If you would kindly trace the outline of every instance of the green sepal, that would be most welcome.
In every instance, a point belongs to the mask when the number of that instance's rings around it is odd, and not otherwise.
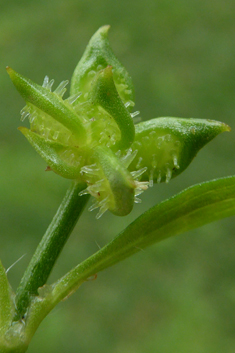
[[[134,170],[138,168],[148,167],[147,171],[143,174],[141,180],[150,180],[150,183],[164,181],[168,182],[173,177],[177,176],[186,169],[201,148],[219,134],[225,131],[230,131],[230,127],[223,123],[211,120],[164,117],[165,118],[158,118],[136,124],[136,131],[135,140],[132,146],[132,150],[138,150],[137,154],[130,166],[128,170]]]
[[[134,201],[134,191],[136,187],[135,182],[131,175],[125,167],[123,167],[120,161],[116,156],[110,149],[103,147],[97,147],[96,151],[94,156],[104,175],[105,179],[103,185],[106,183],[105,193],[103,197],[108,197],[107,202],[108,209],[114,214],[120,216],[124,216],[130,213],[133,207]],[[102,195],[102,191],[100,194]]]
[[[94,105],[98,105],[102,107],[116,122],[121,132],[121,140],[116,143],[115,148],[118,149],[124,149],[129,148],[134,140],[135,134],[135,129],[132,117],[124,105],[118,93],[113,79],[112,68],[113,67],[109,66],[98,73],[94,79],[92,83],[91,90],[89,96],[90,100]]]
[[[29,102],[49,115],[70,130],[77,139],[81,145],[84,145],[86,138],[86,131],[83,125],[83,121],[75,112],[68,103],[67,103],[60,97],[46,88],[39,85],[35,83],[29,79],[19,74],[9,67],[7,67],[7,71],[14,85],[26,102]]]
[[[118,92],[124,104],[129,103],[129,111],[134,105],[134,90],[132,80],[130,76],[124,67],[115,56],[110,46],[108,39],[108,31],[110,27],[107,25],[100,28],[92,37],[86,49],[73,74],[71,82],[71,96],[80,92],[83,93],[79,101],[86,101],[93,77],[101,70],[110,65],[113,67],[113,71],[114,81]]]
[[[89,154],[89,148],[78,148],[71,146],[65,146],[57,142],[45,139],[39,135],[24,127],[20,127],[19,129],[35,149],[46,162],[49,167],[56,173],[65,178],[71,179],[75,179],[80,180],[82,175],[80,174],[81,168],[84,164],[88,154]]]

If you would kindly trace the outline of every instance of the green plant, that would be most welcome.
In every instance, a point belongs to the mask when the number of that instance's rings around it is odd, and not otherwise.
[[[208,182],[193,186],[150,209],[139,217],[104,247],[70,271],[53,284],[46,284],[51,271],[62,249],[91,195],[94,200],[90,210],[99,208],[97,219],[107,210],[119,216],[124,216],[131,212],[134,202],[140,202],[138,196],[154,183],[168,182],[185,170],[200,149],[208,142],[220,133],[231,130],[226,124],[209,120],[174,118],[158,118],[133,125],[138,112],[131,113],[134,103],[134,91],[130,76],[114,55],[108,43],[107,35],[109,27],[105,26],[98,30],[91,40],[72,77],[70,97],[63,101],[67,81],[63,81],[55,91],[51,91],[54,80],[45,79],[41,87],[8,67],[7,70],[15,86],[26,102],[26,106],[21,113],[23,121],[27,116],[30,123],[30,129],[23,127],[19,129],[48,165],[47,170],[51,170],[61,176],[72,180],[71,185],[22,278],[15,295],[7,281],[6,270],[0,265],[0,352],[25,352],[31,339],[42,320],[59,302],[74,292],[88,278],[156,242],[221,218],[235,215],[235,177],[229,177]]]

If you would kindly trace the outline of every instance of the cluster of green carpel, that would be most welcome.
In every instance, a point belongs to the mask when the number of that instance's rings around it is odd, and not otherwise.
[[[131,78],[125,69],[117,59],[111,49],[107,37],[109,26],[103,26],[92,37],[83,56],[75,69],[71,82],[70,98],[63,99],[68,81],[64,81],[52,92],[53,81],[46,76],[41,86],[24,77],[8,67],[8,72],[14,84],[26,102],[26,107],[22,109],[22,121],[27,117],[30,123],[30,129],[23,127],[18,128],[47,163],[47,170],[52,170],[63,177],[76,180],[88,185],[80,194],[90,194],[96,199],[90,209],[99,208],[97,219],[107,210],[119,216],[127,215],[132,209],[134,202],[141,202],[137,196],[154,183],[164,181],[169,182],[171,178],[181,173],[190,163],[200,148],[221,132],[230,130],[227,125],[219,122],[207,120],[175,118],[157,118],[134,125],[135,116],[140,112],[131,113],[134,103],[134,92]]]

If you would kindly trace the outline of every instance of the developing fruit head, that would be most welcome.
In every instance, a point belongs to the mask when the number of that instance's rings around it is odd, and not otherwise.
[[[94,34],[74,72],[71,82],[71,94],[69,98],[63,99],[68,81],[62,81],[56,89],[52,91],[53,81],[46,76],[41,86],[14,71],[8,66],[7,70],[15,86],[26,101],[26,105],[21,112],[21,120],[29,119],[30,129],[23,127],[18,128],[46,162],[48,166],[47,170],[51,170],[63,177],[87,184],[87,188],[79,195],[90,194],[96,199],[90,209],[99,208],[97,219],[107,210],[119,216],[125,216],[132,210],[134,202],[141,202],[137,196],[154,183],[164,181],[168,183],[170,179],[181,173],[190,163],[200,148],[221,132],[229,131],[229,127],[222,123],[208,120],[173,118],[157,118],[134,125],[134,119],[139,112],[131,113],[134,103],[134,91],[131,77],[115,56],[109,44],[107,35],[110,26],[103,26]]]

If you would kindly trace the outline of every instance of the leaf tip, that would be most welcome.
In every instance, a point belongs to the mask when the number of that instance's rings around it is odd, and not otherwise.
[[[215,126],[216,125],[220,127],[220,132],[224,132],[228,131],[229,132],[231,131],[231,127],[228,125],[222,122],[217,121],[209,119],[207,119],[207,121]]]
[[[27,132],[29,129],[25,127],[22,126],[17,128],[22,134],[26,136]]]
[[[107,35],[111,26],[109,25],[105,25],[101,27],[100,27],[97,32],[98,33],[105,35]]]
[[[15,71],[9,66],[6,66],[6,70],[12,80],[12,75],[13,75]]]
[[[226,132],[226,131],[229,132],[231,131],[231,127],[228,125],[224,123],[223,124],[223,131]]]

